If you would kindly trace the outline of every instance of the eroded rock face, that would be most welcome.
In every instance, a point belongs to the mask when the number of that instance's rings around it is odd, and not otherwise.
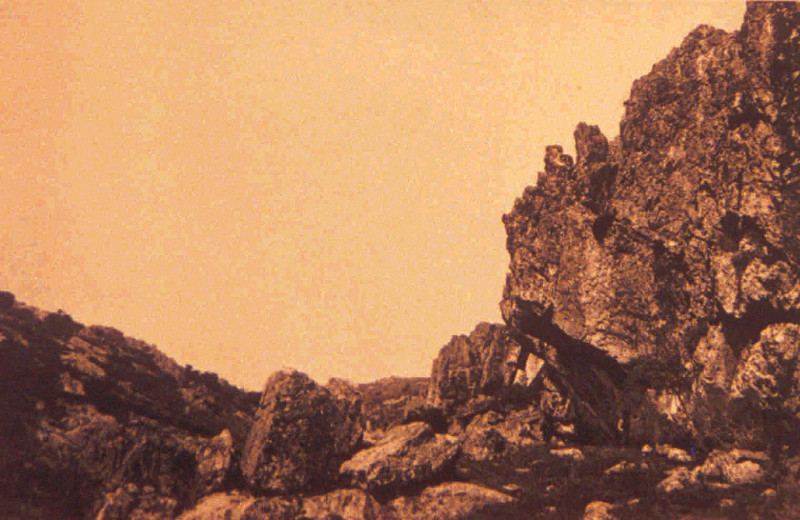
[[[547,361],[550,400],[548,415],[567,415],[582,440],[684,440],[699,437],[709,445],[736,442],[754,416],[749,409],[776,410],[784,417],[800,417],[753,387],[753,380],[771,385],[763,370],[785,373],[795,363],[792,352],[775,354],[774,327],[790,328],[800,323],[800,187],[800,31],[800,13],[795,2],[749,3],[742,31],[729,33],[702,25],[633,86],[617,140],[609,144],[596,127],[581,124],[575,132],[577,162],[553,145],[546,150],[545,169],[535,187],[528,187],[504,219],[511,262],[500,309],[513,338]],[[769,443],[769,431],[758,423],[750,443]],[[796,400],[797,391],[783,388],[781,399]],[[707,435],[697,422],[714,421]]]
[[[459,446],[455,439],[445,435],[436,435],[427,423],[418,422],[396,427],[390,430],[372,447],[361,451],[341,465],[340,474],[354,485],[373,491],[396,491],[413,484],[421,484],[440,477],[451,469],[459,452]]]
[[[225,450],[229,455],[243,444],[258,399],[212,375],[198,373],[176,363],[149,344],[124,336],[121,332],[107,327],[85,327],[63,312],[50,313],[25,305],[6,293],[0,314],[0,416],[0,497],[4,510],[25,503],[26,517],[81,518],[170,518],[209,489],[221,485],[225,475],[210,476],[202,462],[204,449],[225,428],[230,428]],[[225,456],[211,466],[225,466]]]
[[[451,409],[479,396],[503,396],[506,385],[516,368],[519,348],[509,336],[504,326],[496,324],[479,323],[469,336],[454,336],[449,343],[442,348],[433,365],[428,395],[428,399],[431,404]]]
[[[243,451],[241,469],[249,484],[257,491],[269,493],[286,493],[329,487],[336,479],[340,463],[351,455],[364,433],[360,425],[352,416],[352,402],[347,399],[338,399],[330,392],[302,373],[281,371],[268,378],[259,404],[254,423]]]

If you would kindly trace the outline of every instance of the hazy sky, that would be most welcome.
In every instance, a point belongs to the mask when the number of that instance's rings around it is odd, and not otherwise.
[[[614,137],[631,84],[701,22],[734,31],[741,24],[745,2],[561,2],[467,1],[285,2],[254,0],[0,1],[0,288],[14,292],[20,300],[49,310],[64,309],[81,322],[111,325],[156,345],[182,363],[218,373],[237,384],[256,390],[272,371],[290,365],[322,381],[333,375],[362,382],[390,375],[428,375],[432,359],[453,334],[468,333],[478,321],[500,321],[498,307],[508,261],[501,216],[541,169],[544,145],[558,143],[572,150],[572,132],[579,120],[599,125],[609,138]]]

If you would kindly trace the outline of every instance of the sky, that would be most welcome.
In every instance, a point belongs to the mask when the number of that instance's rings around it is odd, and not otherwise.
[[[247,389],[259,389],[274,370],[293,367],[322,382],[333,376],[362,383],[391,375],[428,376],[433,358],[453,334],[468,334],[479,321],[501,321],[498,307],[508,263],[501,217],[542,168],[544,146],[555,143],[574,151],[572,132],[579,121],[598,125],[611,140],[616,134],[630,86],[701,22],[734,31],[742,24],[745,2],[392,1],[285,2],[274,0],[95,1],[0,0],[0,287],[26,303],[50,310],[63,309],[81,323],[108,325],[153,344],[181,363],[214,372]]]

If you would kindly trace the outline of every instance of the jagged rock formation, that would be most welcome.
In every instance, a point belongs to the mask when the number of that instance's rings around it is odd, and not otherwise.
[[[730,34],[702,25],[633,87],[619,137],[609,142],[596,127],[580,123],[575,132],[576,160],[554,145],[546,149],[545,170],[504,217],[511,261],[501,304],[505,324],[479,324],[469,336],[456,336],[439,352],[429,380],[391,378],[360,386],[334,379],[323,387],[296,371],[270,376],[261,397],[175,363],[153,347],[105,327],[84,327],[62,312],[47,313],[15,301],[13,295],[0,291],[0,511],[8,518],[178,519],[397,520],[412,518],[656,518],[695,517],[800,518],[800,369],[800,8],[793,2],[749,3],[742,30]]]
[[[12,518],[77,518],[93,514],[105,520],[130,517],[156,511],[168,517],[209,491],[223,488],[235,479],[234,451],[240,449],[251,425],[258,394],[248,394],[210,374],[201,374],[178,365],[155,348],[107,327],[84,327],[62,312],[47,313],[14,301],[13,294],[0,294],[0,494],[0,509]]]
[[[451,410],[481,395],[503,397],[511,374],[515,371],[520,348],[509,336],[505,327],[497,324],[479,323],[469,336],[454,336],[449,343],[442,348],[438,357],[434,360],[429,384],[428,399],[431,404]]]
[[[543,172],[536,187],[528,188],[505,219],[511,264],[500,308],[513,337],[547,361],[548,399],[560,404],[543,403],[543,411],[556,421],[573,423],[582,439],[591,441],[664,440],[713,446],[745,441],[757,447],[784,442],[800,418],[783,404],[798,399],[787,370],[776,370],[769,400],[757,386],[764,381],[764,349],[774,365],[794,366],[794,329],[800,321],[800,189],[800,82],[800,13],[795,2],[749,3],[742,31],[729,33],[701,25],[646,76],[635,81],[621,126],[621,138],[609,144],[596,128],[581,124],[575,132],[577,158],[575,162],[558,147],[548,147]],[[768,346],[778,334],[784,341],[780,354]]]
[[[261,395],[244,392],[211,375],[178,365],[154,347],[106,327],[85,327],[63,312],[50,313],[16,302],[12,294],[0,291],[0,474],[0,516],[11,519],[68,518],[164,520],[177,518],[308,519],[348,518],[369,520],[405,518],[405,511],[418,515],[461,497],[463,511],[477,511],[506,497],[477,485],[462,488],[441,481],[454,477],[460,445],[455,438],[437,434],[425,423],[410,424],[385,433],[379,425],[400,425],[411,411],[419,412],[428,384],[427,378],[406,379],[394,378],[359,386],[333,379],[324,388],[298,372],[280,372],[269,378]],[[365,424],[373,424],[374,447],[361,442]],[[398,491],[417,490],[398,499]],[[360,472],[359,462],[367,461],[368,468]],[[383,501],[379,503],[371,492],[380,492]],[[396,432],[415,430],[405,437]],[[424,491],[435,483],[438,491]],[[366,490],[347,488],[352,483]]]

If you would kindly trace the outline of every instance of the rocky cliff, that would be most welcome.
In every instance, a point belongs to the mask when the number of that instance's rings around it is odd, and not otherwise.
[[[794,2],[748,3],[743,27],[732,34],[701,25],[632,88],[618,137],[610,141],[596,127],[582,123],[575,128],[575,159],[555,145],[545,149],[544,170],[504,217],[510,264],[500,306],[505,324],[479,323],[469,335],[454,336],[434,361],[430,378],[389,378],[361,386],[334,379],[323,386],[297,371],[270,375],[261,394],[245,392],[210,374],[180,366],[153,347],[106,327],[84,327],[62,312],[43,312],[0,292],[0,515],[8,518],[175,519],[266,519],[643,518],[800,518],[800,320],[800,6]]]
[[[582,124],[575,130],[576,160],[549,146],[537,186],[528,188],[504,219],[511,262],[501,305],[503,317],[513,336],[546,361],[556,391],[572,408],[565,412],[586,441],[636,440],[694,443],[708,448],[741,441],[760,448],[785,441],[797,427],[796,342],[800,311],[800,126],[800,14],[795,3],[749,3],[742,31],[730,34],[707,26],[698,27],[647,75],[634,83],[617,139],[609,143],[597,128]]]

